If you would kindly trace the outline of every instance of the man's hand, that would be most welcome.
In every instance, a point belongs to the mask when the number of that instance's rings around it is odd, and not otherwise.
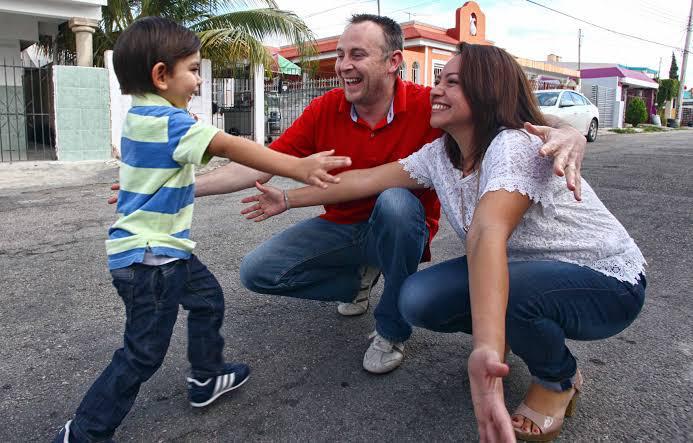
[[[294,177],[306,184],[316,186],[322,188],[327,188],[327,183],[339,183],[339,178],[327,173],[327,171],[337,168],[347,167],[351,165],[351,158],[344,156],[332,156],[334,150],[324,151],[299,160],[299,166]]]
[[[107,203],[110,204],[116,204],[118,201],[118,191],[120,190],[120,186],[119,183],[113,183],[110,188],[111,190],[116,191],[116,194],[111,196],[107,199]]]
[[[554,173],[559,177],[565,176],[566,182],[568,189],[572,191],[576,200],[581,201],[581,166],[584,155],[586,144],[586,138],[575,129],[569,126],[564,126],[559,129],[546,126],[536,126],[526,122],[524,126],[528,132],[541,138],[544,143],[544,145],[538,153],[543,156],[552,156],[554,159]]]
[[[246,219],[258,222],[263,221],[275,215],[277,215],[287,210],[286,204],[284,197],[283,191],[272,186],[267,185],[263,185],[256,181],[255,187],[262,193],[241,199],[241,203],[246,203],[259,202],[242,210],[241,214],[246,215]]]
[[[477,421],[480,442],[484,443],[491,442],[512,442],[516,441],[511,419],[504,403],[502,380],[509,372],[509,367],[501,362],[497,352],[488,348],[475,348],[468,359],[468,373],[474,410]]]

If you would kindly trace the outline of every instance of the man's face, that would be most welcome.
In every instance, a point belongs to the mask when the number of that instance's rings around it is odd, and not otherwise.
[[[337,47],[337,58],[335,64],[335,72],[343,82],[346,99],[350,102],[357,105],[367,105],[375,102],[385,94],[388,94],[388,73],[396,71],[397,66],[393,67],[390,54],[384,53],[385,43],[383,32],[379,25],[372,22],[364,22],[348,26],[340,38]]]

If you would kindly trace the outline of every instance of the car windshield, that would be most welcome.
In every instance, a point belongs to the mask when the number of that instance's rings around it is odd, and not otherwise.
[[[558,92],[536,92],[535,94],[537,98],[538,102],[540,106],[553,106],[556,104],[558,97],[560,93]]]

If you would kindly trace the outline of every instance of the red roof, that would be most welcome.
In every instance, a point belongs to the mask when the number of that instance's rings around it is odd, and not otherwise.
[[[455,45],[460,42],[446,34],[448,30],[434,30],[427,26],[423,26],[416,23],[412,23],[404,26],[403,31],[405,41],[412,39],[426,39],[448,44]],[[317,51],[321,54],[329,52],[336,51],[339,36],[333,36],[317,40]],[[299,56],[298,50],[295,45],[280,47],[278,51],[286,59],[291,59]]]
[[[444,31],[439,31],[437,32],[427,28],[421,27],[414,23],[413,25],[403,28],[403,31],[405,40],[409,39],[422,38],[436,41],[449,44],[455,45],[459,43],[459,41],[451,37]]]

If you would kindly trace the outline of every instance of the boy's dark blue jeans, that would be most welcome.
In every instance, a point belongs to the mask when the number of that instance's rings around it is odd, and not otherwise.
[[[148,380],[160,367],[166,354],[177,317],[179,304],[188,311],[188,358],[191,364],[193,377],[200,379],[210,378],[219,374],[223,365],[222,351],[224,342],[219,332],[224,317],[224,299],[221,287],[212,273],[193,255],[189,260],[181,260],[158,266],[135,264],[128,267],[111,271],[113,282],[126,307],[126,319],[123,347],[115,351],[111,362],[92,385],[79,406],[71,426],[71,435],[80,441],[99,441],[109,439],[131,408],[142,383]]]

